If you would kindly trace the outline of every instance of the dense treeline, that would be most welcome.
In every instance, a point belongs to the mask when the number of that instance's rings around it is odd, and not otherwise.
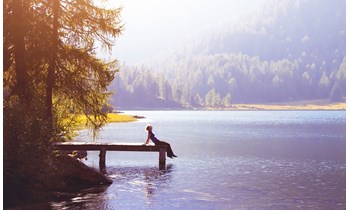
[[[328,75],[326,71],[319,71],[314,63],[305,68],[301,69],[298,61],[291,62],[285,59],[278,61],[260,61],[258,57],[249,58],[251,57],[241,54],[219,54],[215,55],[202,55],[194,57],[189,61],[177,62],[165,67],[165,73],[153,73],[144,67],[123,67],[115,81],[113,88],[117,90],[114,99],[115,104],[124,108],[155,108],[168,107],[172,108],[181,107],[196,107],[205,106],[209,107],[222,106],[229,107],[235,103],[261,103],[330,98],[335,101],[341,100],[345,95],[346,70],[345,58],[338,68],[330,72]]]
[[[3,84],[4,96],[3,100],[4,126],[4,208],[15,205],[42,199],[49,194],[44,190],[52,189],[58,175],[53,164],[51,143],[68,136],[74,127],[74,120],[77,114],[85,114],[88,118],[87,125],[94,129],[101,127],[106,120],[106,115],[102,110],[110,95],[106,88],[114,78],[117,68],[116,61],[106,62],[96,56],[96,47],[98,43],[107,49],[111,49],[114,38],[118,36],[122,28],[119,18],[120,9],[106,9],[95,6],[92,1],[86,0],[75,1],[67,0],[39,0],[35,1],[17,0],[4,0],[3,5],[4,9],[3,18],[4,22],[3,51],[4,56],[3,75]]]
[[[211,36],[197,40],[187,45],[182,49],[146,64],[134,66],[122,65],[120,73],[110,88],[115,90],[114,105],[123,108],[195,107],[209,107],[222,106],[229,107],[235,103],[260,103],[320,99],[328,98],[337,101],[345,97],[346,66],[345,53],[345,1],[330,1],[302,0],[298,1],[286,0],[277,1],[261,14],[241,22],[223,27],[218,27]]]

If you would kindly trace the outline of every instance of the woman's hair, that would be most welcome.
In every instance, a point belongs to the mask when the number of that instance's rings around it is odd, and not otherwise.
[[[145,127],[146,132],[147,131],[149,131],[152,126],[149,124]]]

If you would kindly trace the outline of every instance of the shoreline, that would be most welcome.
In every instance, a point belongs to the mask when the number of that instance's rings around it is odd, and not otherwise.
[[[125,108],[120,110],[136,111],[140,110],[147,111],[189,111],[193,110],[204,111],[346,111],[346,103],[340,102],[342,103],[301,103],[296,102],[292,103],[260,104],[234,104],[230,107],[194,107],[178,109],[160,108],[149,108],[127,109]],[[134,117],[137,119],[137,117],[133,116]]]
[[[224,110],[231,111],[229,110],[236,111],[255,111],[253,110],[260,111],[312,111],[323,111],[342,110],[346,110],[346,103],[338,103],[322,104],[318,104],[308,103],[306,104],[236,104],[231,107],[219,108],[206,108],[206,110]]]

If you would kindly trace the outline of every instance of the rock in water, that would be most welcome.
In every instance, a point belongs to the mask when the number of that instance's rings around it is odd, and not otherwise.
[[[112,180],[97,170],[86,165],[80,161],[76,159],[66,155],[60,155],[56,156],[57,163],[56,161],[56,163],[58,168],[61,168],[63,171],[60,172],[62,177],[64,177],[64,182],[68,185],[70,185],[78,187],[109,184],[111,184],[114,182]]]

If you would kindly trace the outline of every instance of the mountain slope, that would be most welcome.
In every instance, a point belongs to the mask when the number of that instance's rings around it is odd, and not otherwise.
[[[198,39],[178,50],[162,58],[154,60],[151,64],[136,66],[122,66],[121,71],[111,88],[117,91],[113,98],[116,107],[126,108],[196,107],[201,106],[211,107],[222,106],[230,107],[233,103],[259,103],[330,98],[336,101],[345,97],[346,66],[345,53],[345,0],[298,0],[283,0],[274,2],[266,7],[261,14],[244,20],[238,23],[217,27],[213,33],[205,38]]]

